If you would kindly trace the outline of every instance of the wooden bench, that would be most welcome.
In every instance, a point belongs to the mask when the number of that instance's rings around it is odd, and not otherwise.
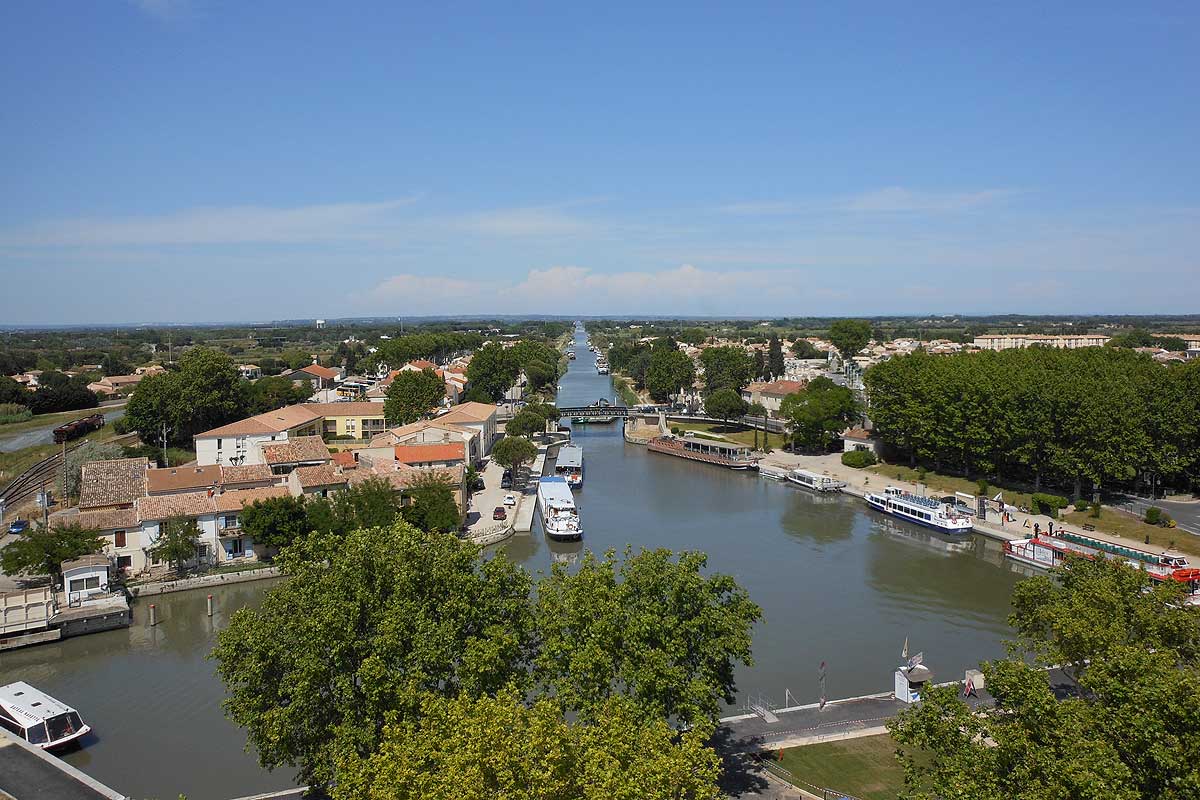
[[[1095,531],[1095,525],[1084,523],[1081,527],[1086,531],[1091,532]]]

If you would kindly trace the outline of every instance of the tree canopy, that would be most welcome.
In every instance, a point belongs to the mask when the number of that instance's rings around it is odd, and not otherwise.
[[[433,410],[445,398],[446,383],[433,370],[426,368],[421,370],[406,370],[396,374],[387,390],[384,406],[384,415],[388,425],[405,425],[416,421]]]
[[[173,564],[177,574],[183,575],[185,563],[197,557],[197,547],[200,531],[195,519],[183,517],[173,517],[161,522],[158,538],[147,552],[153,560],[167,562]]]
[[[61,583],[62,578],[61,567],[62,562],[100,551],[105,541],[94,531],[75,524],[61,526],[30,528],[0,551],[0,566],[7,575],[50,575],[54,583]]]
[[[265,767],[293,766],[306,783],[331,789],[336,797],[715,798],[716,755],[706,744],[722,704],[732,698],[734,665],[750,662],[750,630],[762,613],[732,577],[708,573],[703,554],[654,551],[587,559],[576,573],[558,566],[536,586],[528,572],[504,557],[484,558],[478,548],[440,532],[427,533],[402,520],[388,526],[350,531],[343,536],[315,531],[284,550],[278,560],[291,579],[270,589],[261,607],[238,610],[220,635],[213,654],[228,691],[226,713],[245,730]],[[675,722],[691,723],[683,734],[669,726]]]
[[[754,376],[754,366],[751,358],[741,346],[720,346],[708,348],[702,351],[700,358],[703,366],[705,391],[710,394],[721,389],[729,389],[739,394]]]
[[[684,389],[690,388],[695,376],[695,368],[691,359],[684,353],[674,348],[656,348],[651,351],[645,377],[645,387],[655,402],[665,402]]]
[[[305,499],[301,497],[284,496],[259,500],[244,507],[241,513],[241,528],[255,543],[274,548],[282,548],[308,533],[311,529]]]
[[[491,457],[499,464],[510,469],[515,469],[524,464],[533,462],[537,455],[537,447],[526,438],[510,433],[493,447]]]
[[[805,388],[784,398],[779,413],[788,420],[793,440],[797,446],[810,449],[827,450],[829,446],[846,427],[858,419],[859,413],[858,404],[852,390],[836,385],[829,378],[819,377],[809,382]]]
[[[810,342],[802,338],[797,338],[792,344],[791,349],[794,355],[800,359],[826,359],[826,354],[819,350]]]
[[[768,379],[779,378],[783,376],[785,372],[785,362],[779,337],[773,334],[770,339],[767,360],[767,367]]]
[[[1085,480],[1095,485],[1125,484],[1139,478],[1193,480],[1200,462],[1200,362],[1165,366],[1130,350],[1111,348],[1056,349],[1031,348],[944,356],[916,353],[882,362],[868,370],[864,378],[876,431],[884,442],[914,460],[953,465],[965,472],[1001,473],[1032,480],[1037,491],[1045,480],[1074,488],[1077,497]]]
[[[870,323],[864,320],[843,319],[832,322],[828,332],[829,340],[839,352],[843,361],[850,361],[869,343],[871,336],[871,328]]]
[[[189,349],[180,359],[178,369],[147,377],[139,382],[127,405],[125,418],[130,429],[136,429],[145,443],[163,446],[162,430],[165,423],[167,430],[167,444],[191,448],[194,435],[242,418],[247,414],[249,399],[236,368],[231,359],[218,351],[202,347]]]
[[[402,515],[404,519],[424,531],[456,532],[464,520],[455,497],[456,488],[445,475],[430,472],[418,477],[409,487],[407,493],[411,502],[402,508]]]
[[[521,368],[516,356],[509,350],[497,343],[492,342],[484,345],[474,353],[467,370],[467,377],[472,386],[472,392],[477,391],[489,398],[489,402],[496,402],[502,399],[517,380]]]
[[[721,388],[708,395],[705,400],[705,411],[710,416],[717,417],[726,422],[731,418],[736,418],[745,415],[749,406],[738,392],[730,388]]]
[[[329,497],[311,497],[304,502],[309,529],[329,533],[343,534],[359,528],[381,527],[390,525],[400,514],[401,500],[389,482],[381,477],[372,477],[333,494]]]
[[[1089,561],[1073,558],[1053,575],[1030,578],[1017,585],[1010,621],[1020,634],[1012,658],[982,665],[988,691],[995,699],[995,709],[983,714],[971,712],[951,686],[924,691],[922,704],[904,712],[888,726],[901,747],[908,800],[947,798],[1042,800],[1046,798],[1176,800],[1200,795],[1200,675],[1196,648],[1200,632],[1200,611],[1182,603],[1183,587],[1174,581],[1152,584],[1146,574],[1114,560]],[[1042,666],[1062,663],[1079,682],[1079,693],[1065,698],[1055,697]]]

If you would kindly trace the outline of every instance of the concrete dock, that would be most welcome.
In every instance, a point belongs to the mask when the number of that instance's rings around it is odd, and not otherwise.
[[[54,756],[18,738],[0,728],[0,797],[15,800],[125,800],[126,796],[106,786]]]

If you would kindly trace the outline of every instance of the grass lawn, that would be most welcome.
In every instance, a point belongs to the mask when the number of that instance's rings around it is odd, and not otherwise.
[[[754,446],[755,440],[755,433],[754,429],[738,424],[723,425],[719,423],[701,423],[669,421],[669,427],[689,431],[715,434],[724,439],[740,443],[749,446]],[[781,449],[784,442],[784,434],[768,433],[769,440],[768,444],[773,449]],[[758,430],[758,441],[761,448],[763,442],[764,432]]]
[[[111,407],[98,407],[98,408],[43,414],[34,416],[28,420],[22,422],[0,425],[0,436],[6,437],[49,426],[56,427],[67,422],[110,410]]]
[[[623,375],[610,373],[612,377],[612,383],[618,394],[622,402],[628,407],[638,405],[643,402],[632,388],[631,380]]]
[[[799,780],[824,788],[829,788],[867,800],[894,800],[903,787],[903,772],[894,754],[897,746],[888,734],[810,745],[785,750],[779,763]]]
[[[1174,549],[1190,555],[1200,556],[1200,538],[1178,529],[1164,528],[1144,523],[1141,518],[1120,510],[1108,507],[1104,507],[1100,518],[1092,518],[1089,512],[1072,511],[1064,515],[1064,520],[1072,526],[1079,527],[1085,524],[1094,525],[1097,533],[1112,533],[1145,545],[1146,535],[1150,537],[1149,547],[1168,549],[1174,542]]]
[[[924,481],[931,491],[941,494],[952,494],[957,491],[965,492],[973,495],[978,493],[977,482],[961,477],[944,475],[927,470]],[[867,469],[887,478],[893,478],[914,483],[922,482],[919,477],[919,471],[910,467],[892,464],[878,464]],[[1028,507],[1031,505],[1031,494],[997,486],[989,486],[988,493],[989,498],[1002,491],[1006,504]]]

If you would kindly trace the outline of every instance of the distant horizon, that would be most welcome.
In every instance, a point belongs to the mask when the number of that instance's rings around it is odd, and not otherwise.
[[[440,322],[537,321],[576,321],[609,320],[616,322],[659,321],[699,322],[797,320],[829,321],[848,318],[868,320],[931,321],[952,324],[1010,317],[1014,323],[1024,320],[1036,322],[1066,322],[1077,319],[1119,319],[1177,321],[1181,324],[1200,326],[1200,311],[1193,314],[1141,314],[1076,312],[1060,314],[1037,314],[1017,312],[1007,312],[976,314],[898,314],[828,315],[753,315],[591,314],[587,315],[551,314],[461,315],[438,314],[402,317],[404,324],[421,325]],[[153,322],[0,324],[0,332],[136,329],[171,328],[270,327],[293,327],[314,326],[318,320],[324,320],[326,327],[340,324],[385,325],[401,325],[400,317],[393,315],[355,317],[302,317],[273,320],[226,320],[186,322]]]

